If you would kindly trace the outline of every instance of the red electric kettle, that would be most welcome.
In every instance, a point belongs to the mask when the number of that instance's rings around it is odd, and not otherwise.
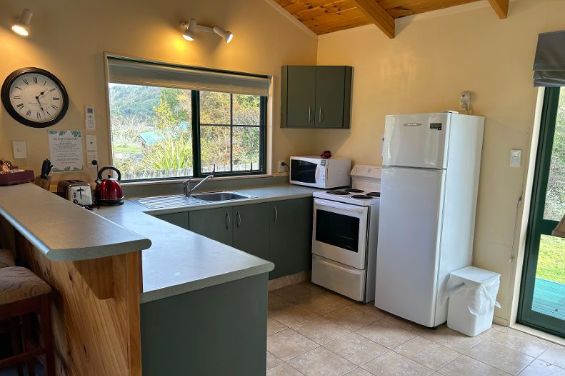
[[[121,180],[121,172],[117,168],[110,166],[106,166],[99,170],[96,183],[95,196],[97,204],[102,205],[119,205],[123,204],[124,200],[123,192],[122,188],[118,182]],[[118,176],[117,180],[112,178],[111,174],[107,174],[107,178],[103,179],[102,176],[103,172],[109,170],[116,172]]]

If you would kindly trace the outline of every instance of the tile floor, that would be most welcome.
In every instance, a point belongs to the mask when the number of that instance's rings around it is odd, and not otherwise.
[[[267,376],[339,376],[432,375],[439,376],[452,375],[463,376],[516,375],[565,376],[565,347],[554,344],[506,327],[496,326],[477,337],[466,337],[443,326],[436,329],[429,329],[407,322],[377,309],[372,304],[362,305],[308,283],[302,283],[272,291],[269,295],[269,309],[267,351]]]

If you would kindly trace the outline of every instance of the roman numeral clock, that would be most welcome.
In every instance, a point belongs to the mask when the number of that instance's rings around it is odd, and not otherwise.
[[[61,81],[53,74],[45,70],[38,68],[29,67],[16,70],[7,77],[2,86],[1,93],[1,99],[4,106],[8,113],[16,120],[24,125],[36,128],[43,128],[51,126],[59,122],[65,115],[68,109],[69,104],[69,100],[67,92]]]

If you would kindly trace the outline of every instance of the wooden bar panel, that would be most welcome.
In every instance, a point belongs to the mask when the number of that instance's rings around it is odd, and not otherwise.
[[[140,310],[141,284],[141,265],[139,252],[116,256],[112,256],[111,260],[99,259],[82,262],[78,268],[76,263],[70,262],[49,260],[20,235],[16,233],[16,243],[19,254],[27,266],[52,286],[55,292],[53,298],[52,317],[56,355],[57,375],[62,376],[141,376]],[[111,293],[106,283],[101,283],[105,278],[112,283]],[[98,281],[94,291],[90,285],[93,279]],[[100,299],[97,294],[105,298]]]

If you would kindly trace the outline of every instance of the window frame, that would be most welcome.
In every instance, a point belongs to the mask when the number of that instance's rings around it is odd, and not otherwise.
[[[136,183],[162,181],[166,181],[185,180],[191,178],[204,178],[212,173],[202,172],[201,156],[200,123],[200,90],[185,89],[191,91],[191,98],[192,116],[191,121],[192,143],[192,162],[193,176],[180,176],[134,179],[123,180],[123,183]],[[225,171],[213,173],[215,177],[241,177],[263,175],[267,174],[267,120],[268,98],[267,96],[258,95],[260,99],[259,103],[260,119],[259,125],[236,125],[232,124],[218,125],[230,128],[230,144],[233,153],[233,127],[248,127],[259,128],[259,169],[251,171]],[[112,140],[112,123],[109,115],[110,160],[111,159],[113,165],[114,151]],[[233,99],[230,102],[230,118],[233,118]],[[110,115],[111,107],[110,95],[108,95],[108,112]],[[239,93],[229,93],[231,98]],[[110,90],[108,82],[108,93]]]

